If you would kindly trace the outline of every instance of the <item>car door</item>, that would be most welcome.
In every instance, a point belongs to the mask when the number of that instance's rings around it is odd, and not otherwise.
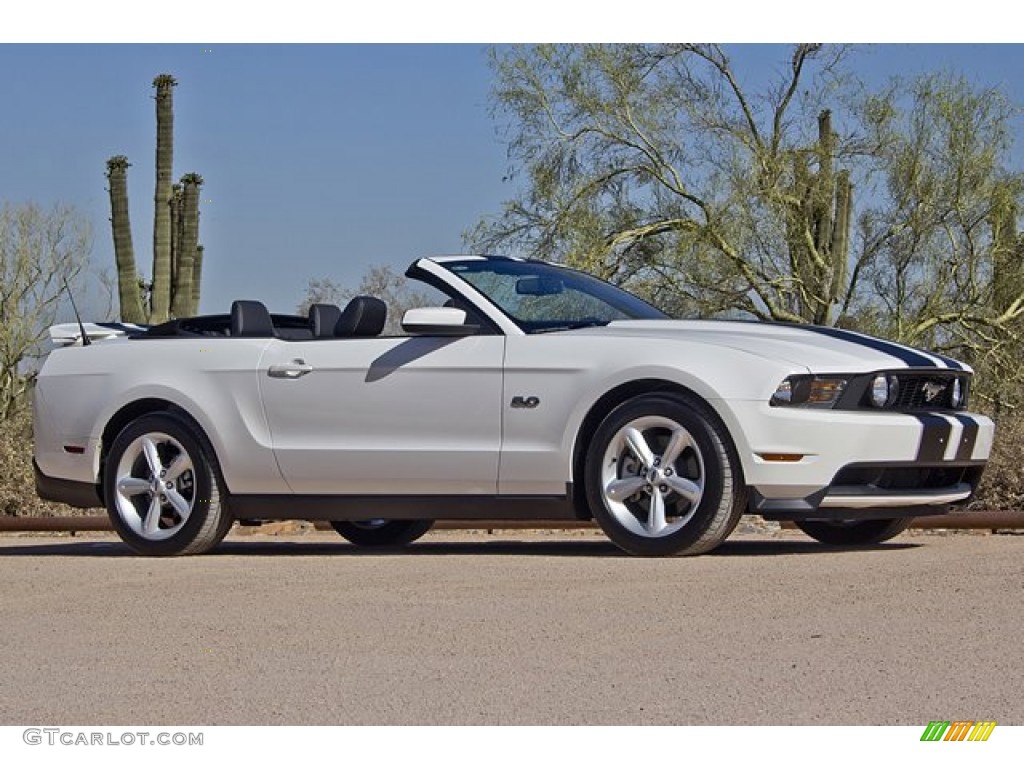
[[[296,494],[362,495],[405,495],[496,494],[501,434],[502,369],[504,337],[485,335],[467,337],[336,338],[294,341],[274,339],[263,356],[260,367],[261,393],[270,429],[274,452],[287,484]]]
[[[594,366],[593,357],[587,353],[588,341],[577,336],[558,334],[532,334],[507,337],[504,380],[506,411],[504,420],[499,492],[510,495],[560,495],[565,493],[566,483],[572,477],[571,462],[575,432],[567,428],[575,416],[581,419],[580,408],[592,394],[594,383],[606,373]]]

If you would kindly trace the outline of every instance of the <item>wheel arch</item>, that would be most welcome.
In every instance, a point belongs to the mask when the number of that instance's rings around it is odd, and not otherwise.
[[[691,389],[674,381],[657,378],[642,378],[619,384],[602,395],[591,405],[583,419],[574,440],[571,465],[573,485],[576,490],[573,494],[573,503],[576,516],[580,519],[593,519],[584,495],[581,491],[585,459],[588,447],[600,424],[609,413],[620,405],[635,397],[643,395],[662,394],[669,396],[682,396],[702,404],[718,421],[728,441],[728,449],[733,452],[737,469],[742,475],[742,462],[738,460],[738,451],[735,439],[726,421],[712,404]]]
[[[101,434],[98,477],[101,499],[105,503],[102,491],[105,463],[111,447],[118,434],[130,423],[143,416],[154,413],[167,413],[185,422],[215,451],[213,445],[201,424],[179,405],[168,400],[155,397],[145,397],[125,404],[108,419]]]

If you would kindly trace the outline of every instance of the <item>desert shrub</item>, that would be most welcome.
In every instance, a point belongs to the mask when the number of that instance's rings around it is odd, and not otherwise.
[[[997,423],[994,444],[990,460],[976,497],[970,506],[974,509],[999,510],[1024,510],[1024,414],[1004,412],[996,418]]]
[[[0,516],[60,516],[82,513],[86,510],[77,510],[62,504],[43,501],[36,495],[32,465],[32,442],[31,409],[27,403],[19,403],[8,418],[0,422]]]

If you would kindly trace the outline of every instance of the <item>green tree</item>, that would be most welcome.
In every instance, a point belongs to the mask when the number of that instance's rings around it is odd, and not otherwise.
[[[730,314],[855,327],[958,355],[1005,375],[1020,375],[1018,336],[1024,311],[1024,282],[1017,219],[1024,183],[1008,163],[1010,106],[1003,94],[946,74],[899,82],[872,94],[847,71],[848,49],[808,44],[792,46],[774,74],[737,72],[725,48],[713,44],[516,46],[494,53],[494,106],[508,130],[510,160],[520,191],[497,216],[485,218],[466,237],[471,247],[489,251],[505,249],[571,264],[631,288],[676,314]]]
[[[866,111],[869,144],[875,148],[880,180],[861,218],[861,238],[878,245],[872,258],[861,265],[870,287],[857,297],[854,310],[879,333],[904,342],[948,352],[968,360],[982,371],[983,392],[1003,400],[1022,379],[1021,335],[1024,312],[1024,245],[1018,233],[1018,214],[1024,189],[1024,174],[1009,167],[1011,103],[998,89],[978,88],[959,76],[931,75],[914,82],[901,94],[887,93],[868,100]]]
[[[414,288],[404,276],[395,272],[388,266],[371,266],[355,289],[348,288],[329,278],[309,279],[304,297],[296,309],[299,314],[305,315],[312,303],[331,303],[343,308],[347,302],[357,295],[369,295],[383,300],[388,306],[387,320],[383,335],[402,335],[401,319],[407,309],[428,306],[440,301],[434,293]]]
[[[71,286],[86,271],[91,247],[91,232],[87,222],[72,208],[57,206],[47,210],[34,204],[14,205],[5,203],[0,209],[0,422],[9,419],[22,401],[31,383],[31,374],[25,370],[25,364],[40,351],[48,327],[53,324],[67,282]]]
[[[494,55],[496,108],[510,123],[510,160],[524,177],[523,192],[497,218],[485,220],[467,237],[475,247],[489,249],[513,246],[536,256],[561,260],[636,289],[678,312],[742,311],[762,318],[834,320],[850,281],[835,265],[848,250],[843,240],[850,177],[834,166],[849,157],[850,141],[834,133],[823,101],[832,91],[844,49],[809,45],[795,46],[781,74],[762,92],[747,93],[723,48],[709,45],[641,45],[549,46],[511,49]]]

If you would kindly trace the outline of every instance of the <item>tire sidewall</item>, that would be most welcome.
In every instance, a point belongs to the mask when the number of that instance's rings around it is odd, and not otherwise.
[[[183,553],[202,532],[210,515],[216,513],[212,503],[217,479],[205,448],[192,430],[184,421],[166,413],[144,415],[129,424],[116,437],[106,458],[104,473],[104,496],[111,524],[123,541],[140,554],[156,556],[171,556]],[[116,501],[117,467],[125,451],[132,442],[143,435],[156,432],[167,434],[177,440],[189,455],[193,466],[195,497],[192,511],[184,526],[175,534],[167,539],[152,541],[134,532],[123,520]]]
[[[629,553],[644,556],[660,556],[678,554],[694,546],[721,513],[723,504],[732,504],[732,499],[724,499],[726,462],[730,462],[729,447],[716,432],[705,409],[680,398],[662,395],[639,396],[613,409],[599,426],[589,444],[584,465],[584,483],[587,503],[595,519],[613,542]],[[695,514],[680,530],[662,537],[643,537],[625,529],[606,505],[601,487],[601,470],[608,443],[624,425],[643,416],[662,416],[677,422],[690,433],[701,452],[704,467],[704,491]]]
[[[331,521],[332,526],[338,534],[354,545],[366,547],[401,547],[409,544],[426,534],[434,524],[434,520],[391,520],[378,527],[368,528],[357,525],[350,521]]]
[[[897,536],[906,530],[912,522],[912,517],[853,521],[846,523],[834,523],[826,521],[796,521],[797,527],[807,535],[819,542],[830,546],[847,547],[869,546],[883,543]]]

